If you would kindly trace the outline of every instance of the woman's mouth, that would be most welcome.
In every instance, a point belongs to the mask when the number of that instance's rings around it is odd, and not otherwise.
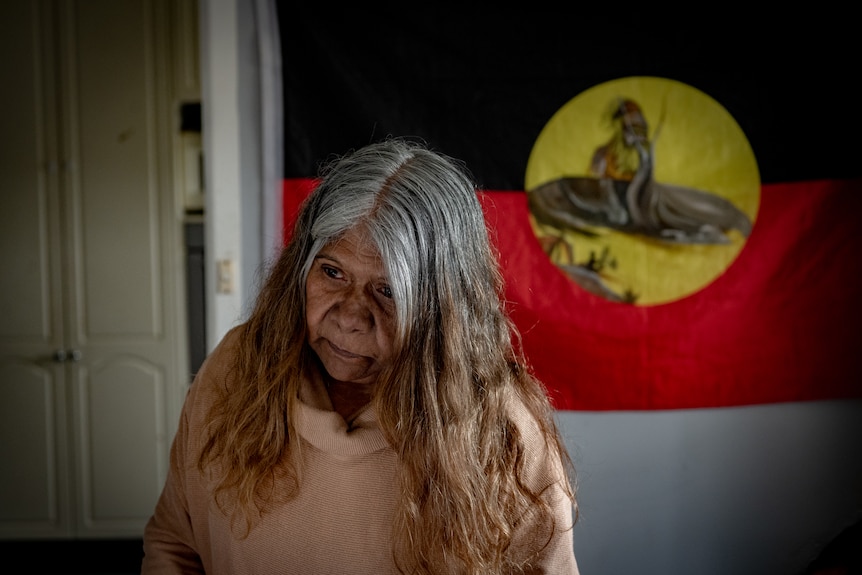
[[[337,355],[346,359],[358,359],[362,357],[361,355],[355,354],[337,346],[330,341],[326,340],[331,350]]]

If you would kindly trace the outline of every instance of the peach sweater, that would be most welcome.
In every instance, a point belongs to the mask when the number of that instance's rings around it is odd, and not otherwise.
[[[321,382],[307,381],[301,393],[296,426],[301,439],[304,470],[301,488],[296,498],[267,512],[245,540],[232,535],[229,521],[213,504],[209,488],[195,466],[202,444],[206,415],[219,387],[234,385],[226,376],[239,329],[232,330],[206,361],[187,396],[172,449],[168,477],[154,513],[145,529],[142,574],[197,573],[236,575],[273,573],[377,575],[398,574],[391,552],[391,526],[395,503],[396,456],[377,427],[374,410],[369,407],[358,413],[350,430],[342,417],[333,411],[326,391]],[[536,573],[577,574],[571,529],[557,534],[545,550]],[[556,500],[557,525],[571,526],[572,509],[553,487],[545,493]],[[551,482],[545,465],[538,466],[535,480]]]

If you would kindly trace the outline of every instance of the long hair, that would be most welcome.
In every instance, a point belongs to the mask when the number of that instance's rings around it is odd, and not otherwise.
[[[551,512],[538,487],[526,481],[525,427],[516,423],[516,411],[526,409],[551,461],[557,460],[571,473],[571,465],[557,430],[546,391],[532,375],[519,349],[518,334],[504,308],[503,280],[472,179],[462,163],[405,139],[390,138],[334,160],[322,170],[320,183],[303,204],[290,241],[268,274],[240,341],[235,375],[243,384],[213,408],[211,433],[199,461],[201,469],[218,464],[217,499],[225,509],[232,500],[252,528],[253,518],[281,498],[290,498],[300,487],[300,468],[292,416],[301,379],[313,356],[306,342],[305,284],[310,265],[322,247],[361,224],[382,255],[396,308],[395,357],[378,381],[373,397],[381,429],[398,455],[400,491],[393,534],[395,558],[401,568],[412,573],[450,572],[497,573],[517,567],[511,548],[515,529],[526,513],[538,513],[540,529],[534,535],[539,545],[549,540],[554,528]],[[564,490],[574,504],[573,486],[566,480]]]

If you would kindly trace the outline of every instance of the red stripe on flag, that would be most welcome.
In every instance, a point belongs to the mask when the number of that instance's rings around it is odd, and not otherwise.
[[[856,214],[862,213],[862,181],[818,181],[763,185],[757,221],[744,249],[725,273],[699,292],[674,302],[652,306],[634,306],[610,302],[580,289],[550,262],[541,249],[529,223],[526,193],[485,191],[480,194],[491,231],[498,246],[507,284],[507,299],[514,320],[523,334],[523,347],[538,377],[545,383],[559,410],[629,410],[713,407],[855,397],[862,397],[862,363],[858,361],[862,314],[862,237],[855,227]],[[285,185],[285,222],[292,222],[300,203],[312,186],[311,180],[286,180]]]
[[[315,186],[317,180],[310,178],[296,178],[283,180],[283,196],[282,200],[283,220],[283,238],[285,245],[289,240],[292,235],[294,223],[302,203]]]

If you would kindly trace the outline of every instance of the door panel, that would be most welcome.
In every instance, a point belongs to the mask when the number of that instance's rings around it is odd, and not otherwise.
[[[63,511],[68,504],[68,468],[65,407],[66,400],[62,383],[62,365],[39,365],[34,362],[16,362],[7,360],[0,367],[0,399],[0,461],[4,462],[0,476],[0,534],[21,536],[32,535],[56,537],[70,535],[70,516]]]
[[[0,245],[3,267],[0,277],[0,462],[0,537],[65,537],[71,533],[67,403],[63,363],[54,361],[54,353],[64,353],[59,194],[58,181],[55,67],[47,54],[53,52],[52,15],[48,5],[42,2],[4,2],[0,19],[0,72],[5,87],[0,92],[0,219]]]
[[[147,517],[152,513],[162,482],[160,461],[166,460],[165,442],[163,437],[165,381],[165,371],[159,366],[135,356],[116,356],[106,363],[97,363],[88,368],[81,367],[78,380],[88,383],[79,388],[76,404],[78,409],[79,432],[82,442],[80,450],[84,491],[82,495],[82,520],[89,528],[100,529],[112,528]]]
[[[69,153],[77,169],[69,175],[78,210],[74,219],[75,241],[80,247],[75,265],[76,289],[76,310],[81,316],[79,338],[103,341],[151,339],[161,336],[162,326],[159,201],[159,132],[155,117],[157,88],[155,79],[152,20],[149,14],[150,3],[137,0],[90,0],[78,3],[74,15],[74,26],[67,35],[70,45],[66,53],[76,56],[68,63],[70,103],[79,114],[68,139]]]
[[[74,251],[69,251],[69,300],[67,341],[81,356],[69,369],[76,457],[77,531],[84,536],[125,533],[139,535],[153,509],[165,476],[170,437],[165,431],[167,373],[173,374],[178,340],[164,328],[170,322],[172,277],[172,267],[162,264],[168,252],[163,244],[175,241],[175,223],[164,216],[163,203],[170,203],[165,150],[170,141],[164,128],[166,111],[164,106],[167,70],[157,67],[156,38],[153,3],[145,0],[91,0],[64,3],[64,102],[68,119],[63,151],[73,169],[65,171],[64,185],[72,208],[65,215]]]

